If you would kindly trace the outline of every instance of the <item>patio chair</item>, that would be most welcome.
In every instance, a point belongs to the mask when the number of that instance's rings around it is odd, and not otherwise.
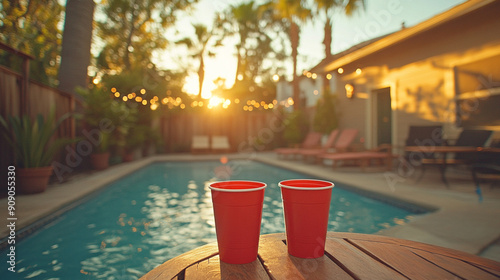
[[[410,126],[409,129],[408,136],[405,142],[405,147],[422,146],[422,147],[435,146],[439,146],[443,145],[444,141],[442,137],[443,131],[442,126],[438,125],[432,125],[428,126]],[[426,155],[426,157],[431,157],[434,155]]]
[[[444,141],[442,137],[443,131],[441,125],[427,125],[423,126],[419,125],[413,125],[409,127],[408,135],[403,146],[395,146],[399,149],[403,148],[403,157],[398,168],[402,169],[404,173],[412,174],[415,167],[420,165],[421,160],[424,158],[434,158],[436,154],[429,152],[433,147],[442,146]],[[406,148],[412,148],[417,149],[414,151],[407,151]]]
[[[211,140],[211,151],[214,152],[229,152],[230,150],[230,146],[229,141],[227,136],[215,135],[217,136],[212,136]]]
[[[294,148],[278,148],[273,151],[277,154],[278,158],[280,155],[284,157],[290,156],[295,157],[295,155],[297,155],[300,150],[306,148],[306,149],[319,147],[320,145],[322,134],[318,132],[309,132],[300,147]]]
[[[196,153],[207,153],[211,150],[210,149],[209,137],[205,135],[194,135],[192,139],[191,148],[191,153],[195,154]]]
[[[297,154],[302,156],[304,160],[308,160],[306,159],[310,157],[315,157],[320,154],[323,154],[327,152],[331,149],[334,148],[335,141],[337,138],[338,133],[339,135],[339,130],[335,128],[329,135],[327,140],[323,146],[319,148],[307,148],[301,149],[297,151]]]
[[[470,165],[474,163],[474,159],[479,155],[475,152],[456,152],[452,158],[447,158],[447,153],[445,153],[440,157],[433,156],[433,157],[424,158],[421,160],[422,172],[417,182],[422,178],[426,170],[426,166],[437,166],[440,168],[441,178],[443,182],[448,188],[449,185],[445,175],[446,170],[448,166],[453,165]],[[474,130],[464,129],[460,134],[453,147],[483,147],[490,137],[493,132],[488,130]]]
[[[392,170],[392,163],[394,156],[392,153],[392,146],[388,144],[383,144],[378,147],[372,150],[365,151],[359,152],[346,152],[336,153],[321,155],[319,157],[322,161],[322,163],[324,159],[333,160],[332,167],[336,168],[340,162],[354,162],[361,167],[364,172],[366,167],[370,165],[372,161],[375,161],[385,163],[386,169],[388,170]]]

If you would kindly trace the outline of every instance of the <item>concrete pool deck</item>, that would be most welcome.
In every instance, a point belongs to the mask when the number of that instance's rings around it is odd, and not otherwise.
[[[470,176],[467,172],[449,170],[448,177],[451,188],[446,188],[435,171],[429,170],[420,182],[416,183],[412,177],[401,176],[394,172],[386,172],[377,167],[363,172],[357,167],[341,167],[334,170],[331,166],[324,166],[304,163],[299,160],[294,161],[277,159],[275,153],[257,153],[253,154],[227,154],[228,159],[251,159],[305,173],[312,176],[352,186],[354,191],[371,194],[381,198],[398,201],[403,204],[414,205],[435,211],[423,215],[415,216],[410,222],[383,230],[377,234],[427,243],[459,250],[500,261],[500,188],[491,188],[485,184],[483,190],[484,201],[480,203]],[[103,171],[75,175],[68,182],[50,185],[44,193],[32,195],[16,195],[16,230],[21,230],[52,214],[60,212],[75,202],[93,193],[104,186],[153,162],[169,160],[218,160],[221,155],[159,155],[113,166]],[[0,218],[7,223],[7,198],[2,198],[0,202]],[[9,230],[5,225],[0,232],[0,239],[9,235]]]

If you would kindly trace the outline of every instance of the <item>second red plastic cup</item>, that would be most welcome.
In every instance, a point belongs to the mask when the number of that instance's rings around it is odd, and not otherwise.
[[[296,257],[305,258],[317,258],[323,256],[324,252],[327,230],[332,189],[334,185],[332,182],[308,179],[295,179],[293,180],[286,180],[279,183],[281,190],[283,202],[286,232],[287,245],[289,254]]]
[[[227,263],[236,264],[240,264],[249,263],[257,259],[257,255],[260,232],[262,213],[264,194],[266,185],[265,183],[250,181],[224,181],[210,184],[215,218],[217,240],[218,244],[220,260]]]

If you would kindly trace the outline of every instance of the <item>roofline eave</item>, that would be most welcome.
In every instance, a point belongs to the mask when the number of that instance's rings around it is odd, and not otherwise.
[[[417,35],[456,18],[496,1],[497,0],[470,0],[453,8],[412,27],[396,32],[354,52],[347,54],[335,60],[328,64],[323,68],[324,72],[329,72],[353,62],[392,45],[409,38]]]

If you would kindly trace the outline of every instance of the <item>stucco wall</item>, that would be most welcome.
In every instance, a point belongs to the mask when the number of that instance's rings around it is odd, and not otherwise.
[[[500,52],[500,18],[500,0],[488,7],[474,12],[381,50],[343,67],[345,73],[337,75],[340,80],[336,89],[340,94],[341,127],[353,127],[360,128],[363,136],[367,138],[367,148],[377,145],[375,136],[376,124],[373,120],[376,112],[376,97],[371,94],[372,90],[387,87],[391,87],[391,100],[393,124],[392,129],[393,144],[402,145],[407,136],[409,125],[443,124],[447,138],[455,138],[462,127],[456,127],[455,84],[453,67],[491,57],[491,63],[500,64],[498,59]],[[348,100],[345,96],[345,83],[354,83],[357,94],[354,100]],[[361,68],[361,73],[355,73],[357,68]]]

